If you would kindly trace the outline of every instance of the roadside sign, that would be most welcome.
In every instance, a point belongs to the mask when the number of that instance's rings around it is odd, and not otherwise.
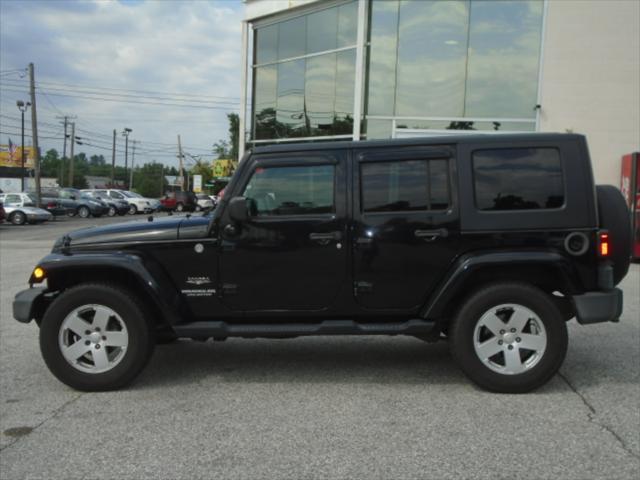
[[[196,193],[201,193],[202,191],[202,175],[194,175],[193,178],[193,191]]]

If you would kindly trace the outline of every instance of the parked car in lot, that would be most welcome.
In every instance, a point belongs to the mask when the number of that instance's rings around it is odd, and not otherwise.
[[[30,198],[28,194],[21,193],[17,194],[11,193],[0,194],[0,203],[4,206],[3,211],[8,221],[15,225],[22,225],[26,223],[34,224],[48,221],[54,216],[46,210],[35,207],[35,201]],[[28,201],[23,200],[26,198]]]
[[[200,193],[199,194],[195,194],[197,203],[195,209],[197,211],[208,210],[213,209],[215,205],[213,201],[209,195]]]
[[[4,203],[9,203],[13,206],[26,207],[36,207],[37,203],[36,195],[33,193],[15,192],[17,193],[10,193],[0,194],[0,198],[5,198]],[[49,198],[43,196],[41,200],[42,208],[46,210],[54,216],[66,215],[67,211],[57,199]]]
[[[490,391],[519,393],[538,388],[552,378],[564,361],[568,342],[567,322],[574,318],[581,324],[617,322],[623,310],[622,291],[616,287],[629,271],[631,244],[629,213],[625,200],[615,187],[595,185],[585,137],[573,134],[474,134],[384,141],[316,143],[257,147],[245,156],[225,191],[221,204],[210,214],[98,227],[71,232],[56,241],[50,254],[38,262],[28,281],[31,287],[15,295],[13,317],[22,322],[37,321],[42,355],[51,372],[64,383],[81,390],[118,389],[133,380],[152,354],[156,338],[287,338],[309,335],[409,335],[428,341],[448,340],[452,356],[470,379]]]
[[[107,196],[112,199],[119,200],[123,200],[127,202],[129,206],[129,214],[144,213],[151,213],[159,208],[159,202],[143,197],[137,193],[123,190],[111,189],[101,189],[95,191],[101,196]]]
[[[102,194],[97,190],[84,189],[86,190],[81,190],[82,194],[87,196],[92,199],[103,202],[107,207],[108,209],[106,214],[111,217],[117,215],[123,216],[129,212],[129,203],[123,199],[110,198],[106,192]]]
[[[167,194],[160,200],[162,210],[169,211],[175,211],[179,212],[186,211],[195,211],[198,205],[196,196],[193,192],[179,191],[165,193]]]

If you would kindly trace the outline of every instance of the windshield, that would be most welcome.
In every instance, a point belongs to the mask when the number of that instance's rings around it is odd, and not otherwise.
[[[126,191],[122,191],[122,193],[126,196],[130,198],[143,198],[142,196],[134,192]]]

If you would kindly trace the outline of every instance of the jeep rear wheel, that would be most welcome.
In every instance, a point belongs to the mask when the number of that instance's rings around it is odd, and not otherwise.
[[[144,367],[154,348],[153,336],[141,305],[137,299],[116,286],[107,284],[88,284],[74,287],[60,294],[47,310],[42,321],[40,333],[40,346],[44,360],[51,372],[62,382],[78,390],[99,391],[121,388],[133,380]]]
[[[566,324],[560,311],[545,293],[531,285],[512,283],[508,284],[494,284],[479,291],[467,299],[457,313],[449,330],[450,346],[452,354],[468,377],[482,387],[492,391],[510,393],[522,393],[536,389],[545,383],[556,373],[563,361],[567,350],[567,333]]]

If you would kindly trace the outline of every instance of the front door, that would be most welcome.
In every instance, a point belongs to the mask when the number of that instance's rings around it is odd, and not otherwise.
[[[354,200],[353,249],[354,253],[353,262],[354,292],[358,303],[364,310],[380,312],[384,310],[413,314],[419,309],[456,254],[458,218],[452,179],[455,173],[451,149],[444,147],[412,147],[408,148],[356,152],[353,179]]]
[[[234,189],[233,195],[247,197],[250,213],[249,220],[237,225],[223,215],[220,231],[220,271],[223,301],[228,307],[252,315],[268,312],[284,314],[288,311],[322,311],[330,308],[347,280],[346,249],[343,244],[346,238],[345,159],[342,153],[322,155],[307,153],[303,155],[284,154],[277,157],[251,157],[252,164]]]

